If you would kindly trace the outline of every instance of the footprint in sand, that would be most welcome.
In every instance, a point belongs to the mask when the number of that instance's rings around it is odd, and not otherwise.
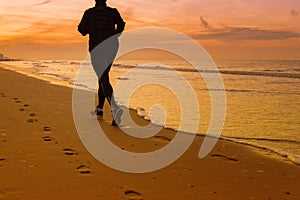
[[[126,190],[124,193],[126,198],[130,200],[143,200],[143,198],[141,194],[141,193],[131,190]]]
[[[29,123],[33,123],[34,121],[34,119],[28,119],[27,122]]]
[[[17,98],[13,98],[13,100],[17,103],[23,103]]]
[[[90,168],[88,166],[84,165],[81,165],[76,168],[76,169],[79,173],[84,175],[91,174]]]
[[[27,122],[30,123],[37,122],[38,120],[39,119],[35,119],[31,118],[32,119],[28,119]],[[35,117],[38,115],[35,113],[30,113],[29,117],[30,116],[31,117]]]
[[[2,129],[0,129],[0,136],[2,140],[2,143],[3,142],[7,142],[6,138],[5,140],[4,138],[8,137],[7,136],[7,134],[6,130]],[[3,139],[2,139],[2,138],[3,138]]]
[[[170,142],[172,140],[168,138],[169,137],[163,136],[154,136],[154,138],[159,140],[166,141]]]
[[[0,162],[2,161],[6,161],[5,160],[4,158],[0,158]]]
[[[41,138],[46,142],[52,141],[52,138],[49,136],[45,136]]]
[[[0,136],[5,137],[7,136],[7,131],[4,129],[0,129]]]
[[[234,158],[229,157],[219,154],[213,154],[210,156],[215,157],[221,158],[226,160],[235,162],[240,161]]]
[[[26,108],[30,106],[28,104],[24,104],[23,107],[20,108],[19,111],[23,112],[27,110],[29,108]],[[15,102],[20,103],[21,103],[21,101],[15,100]],[[30,116],[32,116],[31,114]],[[34,114],[33,116],[35,116]]]
[[[39,121],[36,119],[28,119],[27,122],[29,123],[33,123]]]
[[[44,128],[43,126],[43,130],[46,132],[50,132],[51,131],[51,127],[49,127],[45,126]]]
[[[36,116],[36,113],[31,113],[30,116],[32,117]]]
[[[64,154],[69,156],[73,155],[77,155],[78,154],[75,150],[68,148],[64,148],[66,149],[63,149]]]
[[[6,97],[6,95],[4,93],[0,93],[1,98],[2,97]]]

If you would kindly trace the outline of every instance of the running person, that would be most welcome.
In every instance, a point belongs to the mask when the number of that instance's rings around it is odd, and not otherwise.
[[[113,120],[112,125],[118,125],[121,120],[121,116],[123,112],[121,108],[119,108],[115,102],[113,94],[113,89],[110,83],[109,78],[109,73],[114,59],[117,53],[119,45],[117,36],[118,36],[124,31],[125,23],[122,18],[117,9],[106,6],[106,0],[96,0],[96,6],[85,11],[81,21],[78,27],[78,31],[84,36],[89,35],[89,50],[91,57],[92,65],[98,77],[99,88],[98,91],[98,104],[95,111],[98,117],[103,117],[103,109],[104,103],[106,98],[111,106],[112,111],[114,119]],[[101,44],[100,47],[97,45]]]

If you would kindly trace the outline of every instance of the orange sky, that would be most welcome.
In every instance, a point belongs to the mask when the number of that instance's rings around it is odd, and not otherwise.
[[[145,27],[153,26],[173,29],[185,33],[193,38],[206,48],[213,58],[218,59],[300,59],[300,0],[294,0],[177,0],[159,0],[155,1],[139,0],[108,0],[108,5],[118,8],[127,24],[126,30]],[[84,10],[94,5],[94,0],[75,0],[71,1],[53,0],[46,1],[42,0],[0,0],[0,52],[10,57],[30,59],[83,59],[87,54],[87,38],[81,36],[77,31],[77,26]]]

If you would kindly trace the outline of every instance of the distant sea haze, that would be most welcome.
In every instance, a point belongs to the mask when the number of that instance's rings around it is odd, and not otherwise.
[[[258,147],[263,148],[286,157],[296,155],[300,156],[300,65],[300,60],[261,61],[251,60],[246,61],[229,60],[225,61],[216,61],[224,83],[227,99],[227,109],[226,120],[222,134],[223,138],[237,142]],[[196,69],[179,60],[124,60],[116,62],[111,71],[110,77],[113,84],[125,84],[130,79],[135,79],[157,74],[157,78],[168,79],[170,69],[164,66],[170,66],[185,77],[193,88],[198,100],[200,111],[200,126],[197,134],[206,134],[210,121],[211,112],[209,90]],[[129,106],[124,101],[121,92],[117,94],[116,98],[119,103],[133,108],[142,110],[145,118],[149,119],[154,123],[177,130],[179,126],[181,118],[181,114],[176,97],[168,91],[164,92],[164,89],[160,86],[150,85],[136,91],[133,95]],[[79,67],[88,68],[88,65],[81,65],[82,62],[77,60],[43,60],[41,61],[19,61],[3,62],[6,64],[11,65],[11,69],[25,73],[30,74],[42,75],[42,77],[60,81],[53,83],[71,86],[75,81]],[[150,113],[149,110],[153,104],[162,104],[167,112],[167,118],[166,122],[160,120],[159,113]],[[139,77],[130,77],[122,78],[129,70],[135,70],[135,67],[142,65],[138,70]],[[86,74],[86,82],[79,83],[87,89],[91,88],[88,84],[90,74]],[[199,73],[217,73],[217,71],[205,69]],[[185,100],[187,104],[189,99],[187,96]],[[0,53],[0,59],[5,57]]]
[[[3,54],[0,53],[0,61],[19,61],[22,59],[15,59],[7,57]]]

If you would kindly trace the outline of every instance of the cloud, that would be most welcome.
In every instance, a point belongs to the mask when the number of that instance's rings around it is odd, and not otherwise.
[[[122,16],[125,16],[127,18],[134,18],[134,12],[135,12],[133,7],[128,7],[122,12]]]
[[[209,28],[209,25],[207,21],[201,16],[200,17],[201,26],[207,29]]]
[[[224,25],[220,27],[216,28],[211,26],[210,25],[201,15],[200,17],[200,24],[202,28],[202,30],[200,33],[192,35],[193,38],[198,39],[211,39],[225,41],[230,41],[253,40],[282,40],[294,38],[300,38],[300,33],[286,30],[270,30],[258,28],[248,27],[244,27],[228,26]],[[292,10],[293,16],[298,15],[297,11]]]
[[[45,1],[38,3],[32,5],[35,6],[39,6],[47,4],[52,2],[50,1]]]
[[[46,44],[55,43],[59,43],[64,44],[72,42],[76,40],[77,31],[77,20],[73,20],[63,19],[65,20],[49,18],[33,19],[27,16],[18,16],[8,15],[4,20],[0,21],[0,34],[1,36],[0,45],[6,44],[7,45],[15,45],[25,43],[48,43]],[[64,27],[64,30],[59,29],[56,27]],[[16,25],[15,21],[18,21],[18,24]]]
[[[298,12],[297,11],[292,9],[291,11],[291,15],[294,17],[298,16]]]

